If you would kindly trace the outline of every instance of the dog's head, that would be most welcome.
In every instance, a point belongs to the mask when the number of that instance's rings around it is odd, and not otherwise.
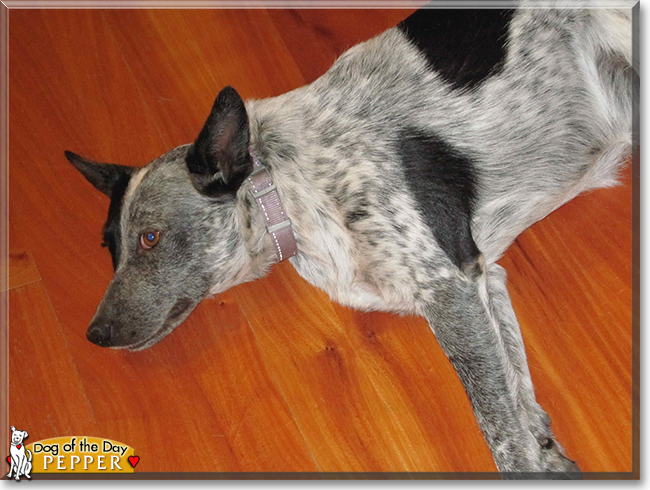
[[[16,430],[15,426],[11,426],[12,434],[11,440],[13,444],[18,444],[22,443],[24,439],[28,438],[28,433],[25,431]]]
[[[240,231],[236,208],[236,192],[253,167],[248,150],[249,138],[248,119],[243,101],[234,89],[227,87],[218,95],[210,115],[194,144],[181,146],[161,156],[142,168],[92,162],[68,151],[65,156],[96,188],[111,198],[107,221],[104,227],[104,244],[110,249],[115,273],[87,331],[87,338],[97,345],[137,350],[149,347],[160,340],[182,322],[205,296],[249,279],[246,274],[250,258]]]

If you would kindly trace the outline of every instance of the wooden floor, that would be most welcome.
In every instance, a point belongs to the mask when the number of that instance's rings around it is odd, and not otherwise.
[[[100,247],[100,234],[109,203],[64,160],[64,149],[100,160],[141,166],[165,151],[195,138],[219,89],[230,83],[247,99],[275,96],[318,78],[343,50],[399,22],[409,11],[163,10],[10,10],[10,320],[9,423],[29,432],[31,441],[65,435],[94,435],[128,443],[141,458],[137,471],[371,471],[448,472],[496,470],[461,385],[424,320],[381,313],[359,313],[330,302],[326,295],[305,283],[287,262],[275,267],[270,276],[204,301],[181,328],[151,349],[137,353],[101,349],[86,341],[85,330],[113,274],[109,253]],[[520,320],[539,400],[552,417],[554,430],[570,457],[588,472],[627,472],[632,470],[632,186],[629,168],[621,186],[579,197],[522,235],[501,262],[509,272],[509,289]],[[6,426],[1,441],[8,441]]]

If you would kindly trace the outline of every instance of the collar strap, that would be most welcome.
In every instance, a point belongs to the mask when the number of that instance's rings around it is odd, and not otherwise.
[[[287,215],[270,172],[259,160],[256,154],[251,149],[250,154],[253,161],[253,171],[247,179],[250,184],[250,192],[260,209],[264,218],[267,231],[270,235],[275,246],[277,261],[281,262],[297,254],[297,244],[290,219]]]

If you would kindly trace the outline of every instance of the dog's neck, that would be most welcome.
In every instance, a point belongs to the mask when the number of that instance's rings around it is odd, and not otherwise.
[[[233,211],[234,217],[233,223],[234,227],[231,234],[233,238],[241,239],[241,245],[235,248],[235,256],[220,266],[230,269],[219,276],[224,279],[213,284],[210,290],[210,294],[217,294],[239,284],[260,278],[267,274],[273,265],[279,261],[278,252],[278,245],[274,241],[273,236],[268,231],[268,221],[262,208],[251,191],[255,186],[250,178],[244,181],[237,193]],[[273,176],[277,173],[265,161],[266,151],[260,152],[257,146],[250,147],[275,183]]]
[[[269,170],[291,223],[297,242],[297,255],[289,260],[302,275],[301,269],[311,263],[334,265],[329,263],[336,254],[331,253],[330,245],[346,253],[339,245],[326,238],[334,226],[330,221],[340,214],[335,211],[329,213],[319,207],[335,205],[324,187],[333,182],[335,175],[323,175],[318,179],[312,179],[315,170],[315,163],[326,149],[321,147],[319,139],[314,137],[314,128],[308,124],[304,108],[310,106],[312,99],[309,85],[274,98],[257,101],[249,101],[247,105],[250,133],[250,145],[262,164]],[[250,268],[255,278],[263,276],[276,261],[275,245],[267,232],[262,212],[250,194],[248,186],[244,184],[238,193],[237,211],[241,232],[251,259]],[[332,169],[317,169],[325,173]]]
[[[295,179],[300,174],[297,159],[297,144],[302,139],[300,135],[300,126],[292,115],[292,108],[282,103],[283,110],[278,112],[278,101],[286,98],[286,94],[277,98],[249,102],[248,107],[250,122],[250,147],[252,158],[267,171],[279,198],[282,216],[291,221],[292,234],[299,240],[297,229],[299,218],[299,203],[296,203],[296,189],[303,184]],[[244,233],[247,237],[247,246],[254,256],[263,256],[265,268],[274,263],[282,261],[295,255],[291,237],[281,246],[287,252],[278,253],[278,242],[268,232],[268,219],[264,219],[268,209],[261,205],[250,192],[256,189],[249,178],[244,184],[237,199],[244,204],[245,226]]]
[[[272,175],[268,169],[261,163],[255,151],[251,147],[249,150],[250,156],[253,161],[253,171],[246,180],[247,187],[264,218],[267,232],[270,236],[273,243],[277,261],[281,262],[297,255],[297,245],[291,219],[288,217]]]
[[[235,214],[240,234],[244,242],[246,253],[245,257],[242,256],[237,274],[236,283],[251,281],[265,275],[275,263],[282,261],[285,257],[280,258],[278,252],[278,246],[273,237],[268,230],[268,221],[265,217],[264,211],[251,192],[254,186],[248,178],[243,184],[237,195],[237,199],[235,207]],[[275,182],[276,169],[267,164],[265,159],[262,155],[259,160]],[[265,152],[258,152],[254,149],[256,156],[260,154],[266,156]],[[287,200],[282,198],[282,191],[277,191],[283,202]],[[289,215],[289,219],[293,218]]]

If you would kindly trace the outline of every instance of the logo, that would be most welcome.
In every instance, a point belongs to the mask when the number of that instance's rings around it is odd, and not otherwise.
[[[28,437],[28,433],[25,431],[16,430],[15,426],[11,426],[12,433],[11,438],[10,456],[6,457],[10,465],[10,470],[6,477],[11,479],[13,474],[15,476],[15,480],[19,482],[21,475],[31,480],[30,473],[32,469],[32,452],[24,446],[23,441]]]
[[[139,456],[135,455],[135,450],[127,445],[112,440],[86,436],[61,437],[38,441],[25,446],[22,441],[29,436],[26,431],[17,431],[12,426],[11,455],[6,459],[11,466],[8,479],[15,475],[15,479],[19,480],[21,475],[31,479],[31,473],[133,473],[140,460]]]

